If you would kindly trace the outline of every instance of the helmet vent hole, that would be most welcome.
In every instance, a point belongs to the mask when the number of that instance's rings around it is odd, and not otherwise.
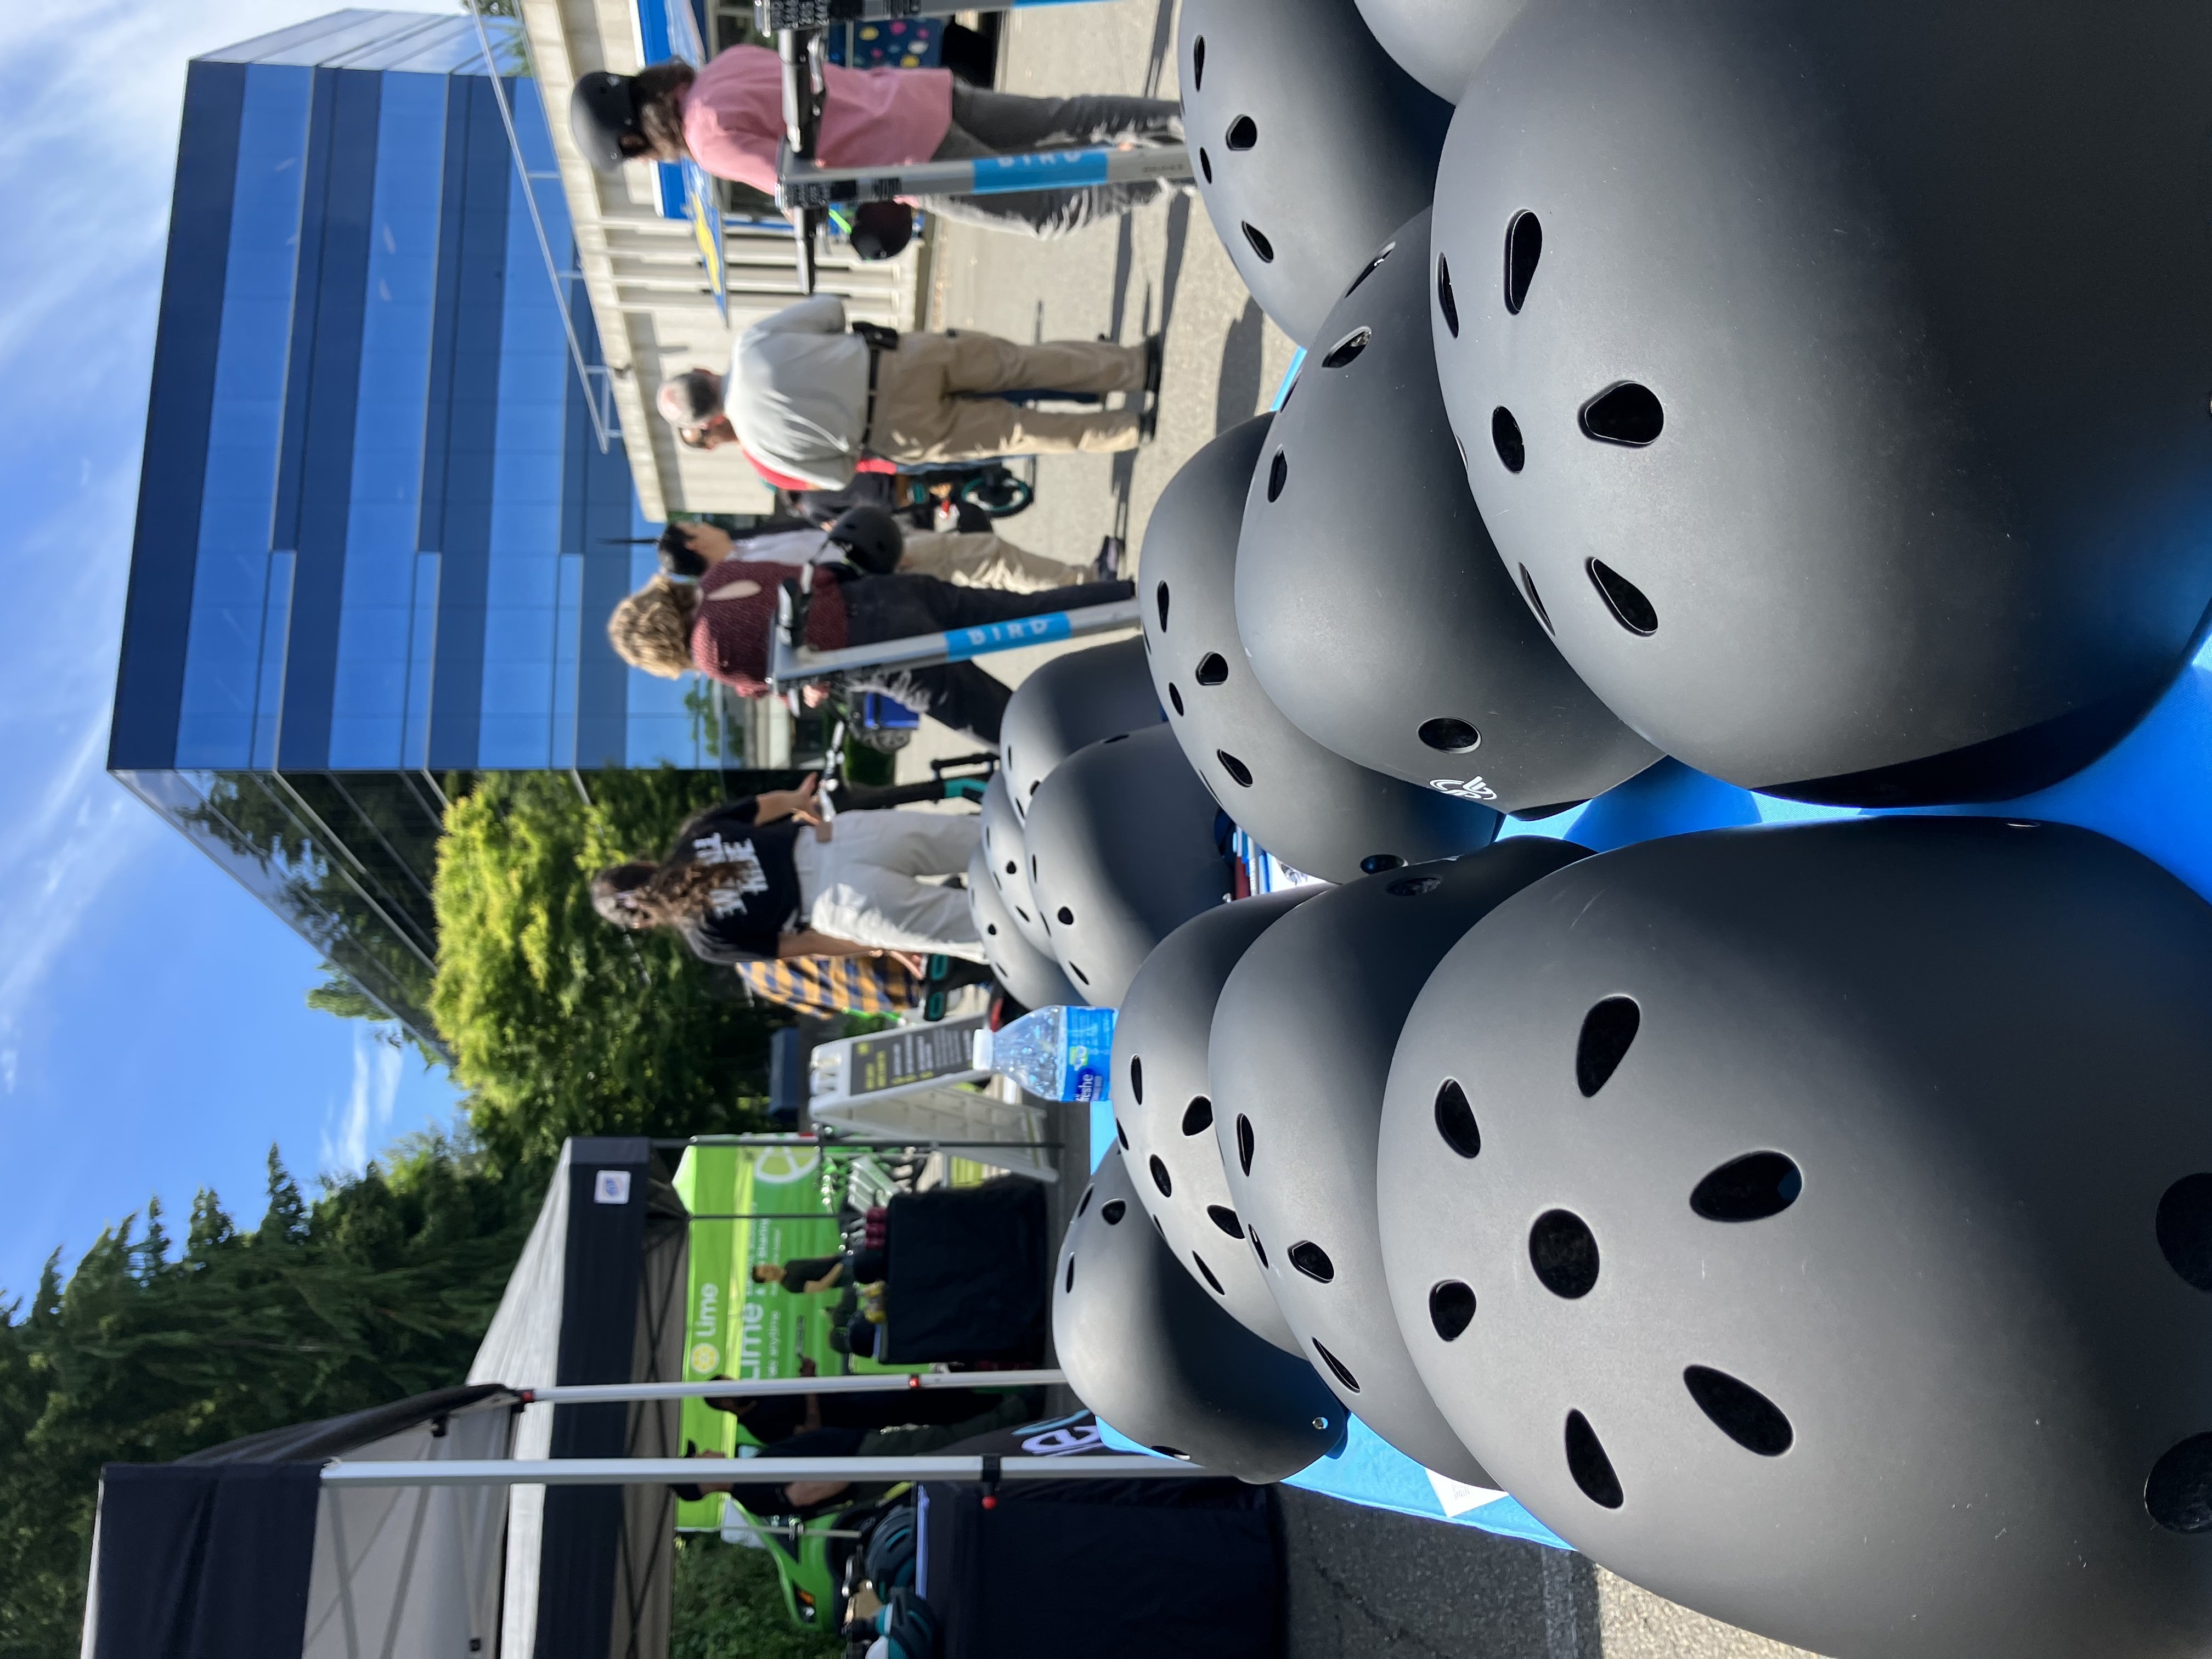
[[[1164,581],[1156,584],[1155,602],[1159,628],[1164,632],[1169,625],[1170,596],[1168,585]]]
[[[1206,1213],[1210,1220],[1224,1234],[1232,1238],[1242,1238],[1244,1235],[1243,1229],[1234,1210],[1218,1205],[1211,1205],[1206,1207]]]
[[[1087,987],[1091,983],[1082,969],[1072,961],[1066,964],[1069,972],[1079,983]]]
[[[1439,1338],[1448,1343],[1457,1340],[1468,1329],[1477,1310],[1477,1298],[1472,1288],[1461,1281],[1443,1281],[1432,1287],[1427,1302],[1432,1326]]]
[[[1536,586],[1526,565],[1518,566],[1519,580],[1523,597],[1547,633],[1553,632],[1553,625]]]
[[[1212,653],[1205,656],[1196,666],[1194,678],[1200,685],[1209,688],[1218,686],[1224,683],[1228,676],[1228,666],[1224,659],[1220,653]]]
[[[1256,1229],[1249,1229],[1248,1236],[1262,1270],[1270,1270],[1270,1265]]]
[[[1575,1066],[1577,1085],[1584,1098],[1594,1097],[1613,1077],[1636,1038],[1640,1026],[1640,1007],[1632,998],[1615,995],[1599,1001],[1586,1013],[1577,1042]]]
[[[1240,787],[1249,787],[1253,782],[1253,775],[1249,768],[1242,760],[1224,750],[1217,750],[1216,758],[1228,775]]]
[[[1348,1393],[1359,1393],[1359,1385],[1356,1378],[1347,1367],[1317,1340],[1314,1343],[1315,1349],[1339,1384]]]
[[[1569,1471],[1577,1487],[1590,1501],[1606,1509],[1620,1509],[1624,1503],[1624,1493],[1611,1462],[1589,1422],[1577,1409],[1569,1413],[1565,1426],[1565,1449]]]
[[[1182,1120],[1182,1133],[1187,1137],[1198,1135],[1211,1128],[1213,1121],[1213,1109],[1210,1097],[1201,1095],[1191,1098]]]
[[[1249,115],[1240,115],[1231,124],[1224,136],[1225,146],[1232,152],[1249,151],[1256,145],[1258,136],[1256,124]]]
[[[989,936],[997,937],[998,930],[994,923],[987,923],[985,930]]]
[[[1371,875],[1402,867],[1406,861],[1401,856],[1388,853],[1379,853],[1369,855],[1361,860],[1360,866],[1362,872]]]
[[[1248,1117],[1239,1114],[1236,1127],[1236,1137],[1241,1172],[1249,1177],[1252,1169],[1255,1150],[1255,1135]]]
[[[1396,244],[1388,244],[1368,262],[1346,290],[1346,296],[1361,286],[1384,262],[1395,250]]]
[[[1332,1261],[1322,1248],[1310,1241],[1301,1241],[1290,1247],[1287,1255],[1291,1266],[1303,1275],[1318,1283],[1327,1284],[1334,1281],[1334,1271]]]
[[[2212,1174],[2199,1173],[2185,1177],[2168,1188],[2159,1203],[2155,1220],[2155,1235],[2161,1251],[2178,1276],[2198,1291],[2212,1291]]]
[[[1140,1056],[1132,1055],[1129,1066],[1129,1077],[1132,1097],[1135,1103],[1141,1105],[1143,1102],[1143,1083],[1141,1060]]]
[[[1510,473],[1518,474],[1523,471],[1526,459],[1525,442],[1516,419],[1509,410],[1500,405],[1494,410],[1492,422],[1493,446],[1501,463]]]
[[[1193,54],[1193,88],[1194,92],[1202,89],[1206,51],[1205,38],[1201,35],[1194,39]]]
[[[1405,878],[1389,884],[1385,891],[1391,896],[1420,896],[1436,890],[1443,885],[1443,878],[1433,875],[1423,875]]]
[[[1480,744],[1481,738],[1479,730],[1466,720],[1448,717],[1438,717],[1424,722],[1417,730],[1420,740],[1431,749],[1449,753],[1471,751]]]
[[[1791,1206],[1802,1191],[1802,1177],[1797,1165],[1784,1154],[1763,1151],[1740,1158],[1712,1171],[1697,1184],[1690,1197],[1691,1208],[1701,1218],[1719,1223],[1743,1223],[1770,1218]]]
[[[1285,453],[1279,449],[1271,461],[1266,493],[1267,501],[1272,503],[1279,499],[1287,482],[1287,460]]]
[[[1202,1258],[1196,1252],[1193,1252],[1192,1260],[1206,1283],[1217,1296],[1226,1295],[1222,1284]]]
[[[1065,1293],[1072,1293],[1073,1285],[1075,1264],[1074,1258],[1071,1255],[1066,1264],[1064,1288]]]
[[[1209,155],[1203,145],[1198,150],[1198,158],[1202,176],[1206,183],[1211,184],[1214,179]]]
[[[1263,233],[1249,222],[1241,222],[1242,232],[1255,255],[1265,264],[1273,264],[1274,257],[1272,243]]]
[[[1355,360],[1365,349],[1372,339],[1372,329],[1362,325],[1352,331],[1330,349],[1322,360],[1322,368],[1330,369],[1342,368]]]
[[[1063,906],[1059,908],[1056,913],[1057,921],[1064,927],[1073,926],[1075,919],[1073,911],[1069,907]]]
[[[1448,1146],[1462,1158],[1472,1159],[1480,1154],[1481,1140],[1478,1124],[1462,1086],[1456,1080],[1448,1079],[1439,1087],[1435,1099],[1434,1116],[1438,1133]]]
[[[1630,632],[1646,638],[1656,633],[1660,623],[1655,608],[1641,589],[1600,560],[1592,557],[1587,562],[1588,574],[1617,622]]]
[[[1086,1212],[1095,1193],[1095,1185],[1086,1187],[1075,1213],[1075,1217],[1079,1218]]]
[[[2212,1434],[2198,1434],[2178,1443],[2157,1460],[2145,1485],[2144,1501],[2147,1510],[2157,1525],[2177,1533],[2198,1534],[2212,1531]]]
[[[1645,447],[1658,440],[1664,428],[1664,412],[1658,398],[1648,388],[1634,382],[1622,382],[1606,390],[1583,407],[1579,420],[1585,435],[1600,441],[1630,447]]]
[[[1440,253],[1437,258],[1436,283],[1438,308],[1448,331],[1453,338],[1459,337],[1460,323],[1446,258]]]
[[[1131,1149],[1131,1142],[1124,1126],[1116,1115],[1114,1121],[1117,1138],[1121,1147],[1125,1152]]]
[[[1684,1382],[1693,1401],[1709,1419],[1738,1445],[1760,1456],[1773,1457],[1788,1451],[1794,1442],[1794,1431],[1785,1414],[1760,1392],[1729,1375],[1705,1366],[1691,1365],[1684,1371]]]
[[[1100,1212],[1102,1220],[1109,1226],[1118,1225],[1126,1214],[1126,1201],[1116,1199],[1102,1206]]]
[[[1539,1217],[1530,1231],[1528,1248],[1531,1266],[1543,1287],[1565,1300],[1579,1299],[1593,1289],[1599,1277],[1599,1254],[1596,1241],[1585,1223],[1569,1211],[1552,1210]]]
[[[1533,211],[1518,212],[1508,227],[1505,246],[1504,305],[1509,314],[1517,315],[1521,313],[1542,253],[1543,234],[1540,222]]]
[[[1170,682],[1169,688],[1169,696],[1170,703],[1178,716],[1183,716],[1187,714],[1177,688]]]
[[[1152,1155],[1149,1160],[1149,1172],[1157,1188],[1163,1196],[1171,1196],[1173,1189],[1172,1182],[1167,1167],[1158,1155]]]

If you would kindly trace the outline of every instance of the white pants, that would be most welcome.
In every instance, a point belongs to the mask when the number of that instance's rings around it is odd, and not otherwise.
[[[954,956],[975,962],[988,961],[963,890],[933,884],[919,878],[963,873],[981,837],[978,814],[895,810],[850,811],[836,818],[827,843],[803,833],[793,845],[803,914],[816,932],[874,947]]]

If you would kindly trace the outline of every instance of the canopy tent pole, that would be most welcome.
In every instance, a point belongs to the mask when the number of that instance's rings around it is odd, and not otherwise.
[[[576,1403],[612,1403],[694,1398],[751,1398],[826,1394],[852,1394],[984,1389],[1006,1389],[1065,1384],[1066,1372],[1056,1368],[956,1373],[893,1373],[838,1376],[560,1385],[512,1389],[524,1402]]]
[[[1197,1465],[1161,1456],[1112,1454],[1096,1455],[1030,1456],[961,1455],[747,1459],[634,1458],[395,1462],[334,1460],[323,1465],[320,1480],[325,1487],[690,1485],[726,1476],[742,1484],[758,1480],[885,1482],[934,1480],[994,1483],[1013,1480],[1222,1478]]]

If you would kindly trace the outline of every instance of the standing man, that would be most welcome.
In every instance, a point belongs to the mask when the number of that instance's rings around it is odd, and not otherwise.
[[[1159,387],[1160,336],[1130,347],[1103,341],[1061,341],[1024,345],[976,332],[903,333],[864,325],[848,331],[843,299],[823,294],[804,300],[757,323],[738,337],[726,378],[698,368],[663,385],[655,404],[689,446],[708,448],[737,441],[755,462],[812,489],[837,489],[849,484],[863,457],[879,457],[902,465],[981,459],[1000,455],[1119,452],[1133,448],[1151,434],[1153,417],[1142,405]],[[1040,410],[1005,399],[1012,392],[1131,395],[1133,406],[1114,410]]]
[[[942,69],[852,70],[828,66],[814,161],[823,167],[890,168],[928,160],[971,159],[1006,152],[1105,143],[1121,140],[1180,142],[1181,111],[1176,101],[1116,96],[1030,97],[969,87]],[[693,160],[707,173],[775,194],[778,148],[784,136],[782,66],[775,51],[742,44],[723,50],[702,70],[672,59],[629,77],[602,71],[583,76],[572,92],[571,130],[586,160],[601,171],[614,171],[627,159]],[[945,216],[1037,237],[1057,237],[1156,200],[1168,185],[1144,181],[961,198],[922,197],[918,204]]]

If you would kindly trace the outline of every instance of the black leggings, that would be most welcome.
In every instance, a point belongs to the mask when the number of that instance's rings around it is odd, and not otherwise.
[[[1089,583],[1024,594],[957,586],[927,575],[891,575],[860,577],[843,584],[848,644],[860,645],[933,634],[1132,599],[1135,585],[1128,581]],[[989,748],[998,747],[1003,713],[1012,693],[1004,684],[971,661],[919,667],[897,666],[849,671],[837,677],[840,693],[848,701],[863,692],[878,691]]]

